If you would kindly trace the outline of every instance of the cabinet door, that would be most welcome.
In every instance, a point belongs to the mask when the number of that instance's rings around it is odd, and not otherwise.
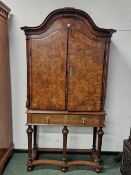
[[[31,44],[32,51],[31,62],[31,89],[30,108],[33,109],[54,110],[65,110],[65,102],[66,72],[66,68],[67,36],[67,30],[63,29],[63,30],[56,31],[48,35],[47,35],[43,38],[32,39]]]
[[[68,86],[68,110],[71,111],[100,111],[101,105],[102,83],[103,72],[104,52],[104,41],[100,41],[93,39],[85,34],[78,30],[72,30],[70,31],[69,44],[69,68],[68,73],[69,71]]]

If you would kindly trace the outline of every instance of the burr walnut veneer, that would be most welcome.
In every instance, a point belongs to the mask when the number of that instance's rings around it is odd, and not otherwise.
[[[100,155],[102,142],[103,130],[105,115],[104,106],[106,91],[107,69],[108,63],[109,48],[112,34],[116,30],[108,29],[104,29],[97,27],[87,13],[77,9],[71,8],[65,8],[52,11],[40,26],[34,27],[22,27],[26,34],[27,56],[27,105],[27,123],[28,127],[27,131],[28,137],[28,152],[29,150],[27,168],[30,172],[34,165],[47,164],[55,164],[60,165],[62,171],[66,171],[68,166],[75,165],[90,165],[95,167],[97,172],[102,171],[102,166],[100,162]],[[37,125],[62,125],[63,127],[62,134],[63,132],[63,157],[62,161],[54,160],[38,160],[36,159],[38,147],[37,144]],[[66,157],[68,126],[78,126],[93,127],[93,147],[90,151],[92,154],[93,160],[92,162],[86,161],[68,161]],[[34,130],[34,139],[33,150],[32,147],[32,134]],[[98,145],[96,146],[97,134],[98,136]]]
[[[10,9],[4,4],[0,1],[0,175],[1,175],[5,164],[7,160],[11,155],[13,152],[12,130],[11,108],[11,104],[10,77],[9,63],[8,50],[8,15],[10,11]]]

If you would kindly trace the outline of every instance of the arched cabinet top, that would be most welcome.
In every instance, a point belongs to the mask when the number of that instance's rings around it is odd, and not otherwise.
[[[97,37],[111,37],[114,32],[116,32],[116,30],[112,29],[104,29],[97,26],[96,25],[89,15],[85,12],[81,10],[73,8],[61,8],[63,9],[59,9],[55,10],[48,15],[41,25],[34,27],[30,27],[24,26],[26,27],[21,27],[22,31],[23,29],[26,35],[38,35],[44,33],[52,24],[55,20],[62,18],[71,18],[78,19],[89,25],[88,26],[90,27],[91,33]]]

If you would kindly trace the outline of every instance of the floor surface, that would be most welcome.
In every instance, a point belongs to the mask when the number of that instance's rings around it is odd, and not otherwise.
[[[57,166],[49,166],[43,165],[35,167],[32,172],[27,172],[26,169],[27,154],[25,153],[15,153],[9,161],[4,171],[3,175],[65,175],[94,175],[98,174],[94,171],[94,168],[87,166],[74,166],[70,167],[66,173],[63,173],[61,172],[59,167]],[[104,175],[121,175],[120,170],[120,163],[116,163],[114,160],[114,158],[115,156],[108,155],[104,155],[103,154],[102,159],[104,166],[104,168],[102,172],[99,174]],[[77,160],[77,159],[81,160],[90,159],[90,156],[85,154],[68,154],[68,159],[71,160]],[[44,158],[57,159],[61,160],[62,156],[61,154],[51,154],[47,153],[45,154],[41,154],[39,158],[41,159]]]

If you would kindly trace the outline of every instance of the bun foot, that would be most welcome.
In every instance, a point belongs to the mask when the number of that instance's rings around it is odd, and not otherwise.
[[[98,173],[100,173],[102,171],[102,167],[98,168],[97,168],[94,170]]]
[[[67,172],[68,168],[69,167],[62,166],[61,169],[62,172]]]
[[[29,172],[33,170],[33,166],[27,166],[27,171]]]

